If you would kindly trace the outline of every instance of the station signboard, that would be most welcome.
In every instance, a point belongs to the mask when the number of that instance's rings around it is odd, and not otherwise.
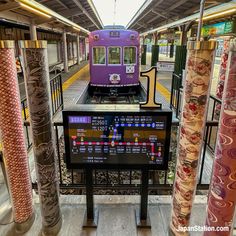
[[[235,25],[233,21],[225,21],[227,22],[222,22],[210,25],[206,25],[202,27],[202,36],[204,37],[214,35],[225,35],[236,32],[235,31]]]
[[[140,110],[139,112],[115,112],[107,111],[103,112],[93,111],[63,111],[64,135],[67,167],[75,169],[89,168],[100,169],[143,169],[141,168],[167,170],[170,142],[171,125],[172,117],[172,112],[159,110],[144,111]]]

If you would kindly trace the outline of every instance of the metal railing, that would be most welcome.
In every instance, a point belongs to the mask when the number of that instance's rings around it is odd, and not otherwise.
[[[30,149],[32,145],[32,143],[29,125],[27,121],[29,117],[29,112],[28,108],[27,99],[25,96],[22,100],[21,98],[22,115],[22,118],[24,122],[24,131],[26,139],[26,143],[27,149]]]
[[[180,118],[179,117],[181,102],[180,96],[181,96],[182,81],[182,79],[181,75],[176,75],[177,74],[173,73],[172,76],[171,97],[170,102],[170,107],[171,109],[175,108],[176,118]]]
[[[54,115],[61,109],[63,109],[63,97],[62,82],[61,73],[57,74],[57,75],[50,79],[50,87],[51,97],[52,111],[52,115]]]
[[[141,176],[141,172],[136,170],[118,170],[114,171],[106,170],[93,170],[93,179],[95,194],[138,194],[140,188]],[[67,169],[65,162],[65,155],[63,133],[63,123],[57,121],[54,125],[56,140],[56,151],[58,159],[59,180],[62,193],[71,194],[85,194],[85,173],[83,170]],[[176,153],[172,153],[171,161],[169,161],[169,166],[167,171],[149,171],[149,194],[170,194],[173,186],[176,158]],[[214,127],[218,126],[218,121],[208,121],[206,124],[204,139],[204,144],[202,148],[197,189],[200,190],[207,190],[209,187],[210,177],[209,168],[209,161],[207,167],[206,164],[210,154],[207,149],[207,141],[210,137],[210,130]],[[179,122],[172,123],[172,127],[178,129]],[[37,189],[37,183],[33,183],[33,188]]]
[[[50,79],[50,89],[51,97],[52,115],[54,116],[58,111],[63,109],[63,98],[62,81],[61,74],[57,74],[57,75]],[[22,117],[24,124],[24,129],[26,140],[26,144],[28,150],[32,145],[31,133],[31,131],[29,127],[29,122],[27,122],[29,117],[29,112],[28,108],[27,99],[25,96],[22,100],[21,98],[22,116]]]

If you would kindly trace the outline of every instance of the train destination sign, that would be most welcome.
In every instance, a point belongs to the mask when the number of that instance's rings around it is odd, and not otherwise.
[[[170,138],[170,134],[172,113],[158,110],[154,111],[126,112],[103,112],[67,111],[63,111],[63,116],[66,152],[66,160],[68,168],[82,168],[86,167],[103,168],[124,168],[141,169],[144,167],[151,169],[166,169],[168,161]]]

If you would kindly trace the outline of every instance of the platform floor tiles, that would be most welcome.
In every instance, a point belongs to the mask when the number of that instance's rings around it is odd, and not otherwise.
[[[171,196],[153,196],[149,197],[149,213],[152,229],[136,229],[135,210],[139,209],[139,196],[95,196],[96,207],[99,213],[98,229],[83,229],[82,226],[86,207],[84,203],[84,196],[65,196],[65,195],[61,197],[61,209],[63,220],[62,228],[58,236],[168,236],[168,229],[170,220],[171,204]],[[204,224],[206,212],[206,197],[197,196],[198,203],[194,204],[191,220],[191,226],[198,225],[203,226]],[[41,224],[40,207],[38,201],[38,197],[34,196],[36,218],[34,223],[30,230],[21,236],[42,236],[40,231],[41,229]],[[13,224],[0,226],[0,236],[18,236],[14,231]],[[202,232],[194,232],[190,235],[197,236],[202,235]],[[0,211],[3,210],[0,205]]]

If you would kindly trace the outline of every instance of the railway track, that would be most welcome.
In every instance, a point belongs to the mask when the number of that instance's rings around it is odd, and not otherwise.
[[[146,101],[146,92],[143,86],[141,84],[139,87],[135,89],[131,89],[127,92],[122,93],[117,93],[114,91],[108,92],[110,93],[105,92],[105,93],[99,90],[91,91],[88,85],[86,88],[83,93],[80,97],[77,102],[77,104],[138,104]]]

